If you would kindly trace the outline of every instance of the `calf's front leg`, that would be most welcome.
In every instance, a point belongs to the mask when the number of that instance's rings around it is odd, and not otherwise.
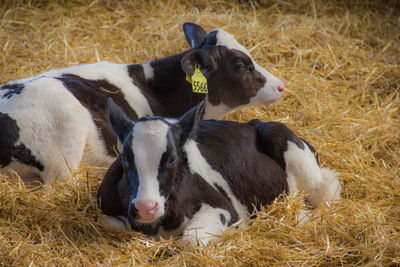
[[[202,245],[206,246],[209,242],[216,238],[216,236],[222,232],[227,229],[230,224],[231,219],[231,215],[228,211],[224,209],[211,207],[210,205],[203,203],[199,211],[195,213],[188,223],[183,233],[183,237],[177,242],[182,243],[189,243],[193,245]]]

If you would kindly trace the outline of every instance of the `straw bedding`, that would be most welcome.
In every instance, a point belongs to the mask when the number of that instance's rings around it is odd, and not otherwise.
[[[86,175],[86,168],[81,168],[76,179],[63,184],[52,184],[36,190],[25,188],[17,177],[0,176],[0,266],[77,265],[93,266],[98,265],[186,265],[190,266],[221,265],[296,265],[355,265],[372,266],[400,265],[400,121],[400,4],[396,1],[323,1],[319,0],[279,1],[174,1],[74,1],[1,1],[0,20],[0,83],[34,75],[51,69],[106,60],[119,63],[142,62],[188,49],[181,28],[184,21],[197,22],[208,30],[220,27],[232,33],[250,50],[256,61],[275,75],[285,80],[286,94],[275,106],[257,106],[229,114],[226,119],[245,121],[255,118],[284,122],[300,136],[310,141],[319,151],[322,165],[339,171],[343,190],[343,200],[319,208],[306,223],[298,224],[296,215],[304,206],[301,194],[291,197],[281,196],[276,202],[262,210],[246,227],[237,231],[228,231],[206,248],[193,250],[189,253],[172,240],[153,241],[140,234],[120,232],[102,227],[99,223],[100,212],[97,206],[95,196],[102,177]]]

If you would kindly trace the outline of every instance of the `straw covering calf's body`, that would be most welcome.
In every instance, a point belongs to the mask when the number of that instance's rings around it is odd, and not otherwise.
[[[109,127],[107,115],[107,98],[111,97],[125,112],[130,118],[135,120],[145,115],[156,115],[177,117],[204,99],[207,104],[204,118],[217,118],[235,109],[252,104],[269,104],[279,99],[284,89],[282,82],[257,64],[246,49],[235,40],[233,36],[222,30],[218,29],[207,34],[199,25],[185,22],[183,29],[187,40],[192,48],[182,53],[140,64],[116,64],[105,62],[77,66],[69,68],[49,71],[32,78],[11,82],[0,87],[0,125],[7,125],[0,134],[0,167],[6,167],[2,170],[14,169],[24,180],[37,179],[47,183],[54,179],[66,179],[80,164],[96,166],[109,166],[115,158],[116,139]],[[194,73],[195,65],[199,65],[201,72],[207,77],[208,94],[194,94],[185,77]]]
[[[182,240],[194,243],[199,241],[206,244],[217,234],[240,220],[247,221],[254,208],[269,204],[282,193],[291,193],[301,189],[310,194],[307,198],[314,207],[324,201],[329,201],[340,197],[340,184],[335,174],[327,169],[321,169],[313,147],[305,141],[299,138],[282,123],[264,123],[254,120],[246,124],[227,121],[199,121],[203,106],[196,107],[186,113],[178,121],[159,117],[144,117],[134,123],[128,120],[120,109],[110,100],[110,122],[116,134],[123,144],[122,152],[108,170],[98,192],[98,198],[102,210],[107,216],[103,217],[103,223],[126,230],[130,229],[163,238],[184,236]]]

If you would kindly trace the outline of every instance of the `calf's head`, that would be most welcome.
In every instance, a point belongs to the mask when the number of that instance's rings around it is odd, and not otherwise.
[[[177,120],[166,119],[161,117],[144,117],[134,122],[130,121],[123,112],[110,98],[109,101],[109,120],[112,128],[122,144],[122,149],[119,156],[123,167],[123,176],[121,180],[124,184],[120,188],[120,194],[128,195],[127,212],[129,220],[132,226],[138,223],[151,223],[159,219],[165,214],[166,202],[174,185],[176,173],[179,163],[180,149],[187,139],[191,137],[195,130],[199,119],[204,108],[203,102],[189,111]]]
[[[194,65],[199,64],[202,73],[206,76],[210,90],[206,98],[206,107],[204,119],[216,118],[224,114],[237,108],[255,104],[271,104],[280,98],[284,90],[283,82],[271,74],[256,63],[246,48],[236,41],[232,35],[220,29],[213,30],[208,34],[198,25],[191,23],[185,23],[183,26],[186,38],[192,48],[181,60],[181,65],[184,72],[191,76],[194,72]]]

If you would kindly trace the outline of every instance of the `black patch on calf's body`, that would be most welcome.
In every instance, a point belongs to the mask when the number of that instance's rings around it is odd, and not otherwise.
[[[19,138],[19,128],[15,120],[6,114],[0,112],[0,123],[1,127],[0,134],[0,166],[3,167],[7,166],[12,160],[16,160],[19,162],[36,168],[40,171],[44,170],[43,164],[34,157],[29,149],[25,147],[23,143],[16,145]]]
[[[154,75],[152,79],[147,80],[145,76],[142,64],[136,64],[128,65],[128,71],[129,75],[132,79],[134,84],[140,88],[142,93],[147,100],[154,114],[166,117],[179,117],[192,107],[204,99],[205,95],[192,92],[191,84],[186,81],[185,76],[186,76],[181,67],[181,60],[183,56],[191,50],[178,54],[159,59],[157,59],[145,64],[150,64]]]
[[[137,87],[142,88],[147,88],[148,86],[148,82],[145,76],[144,70],[142,64],[131,64],[127,66],[128,70],[128,75],[131,77],[132,81]]]
[[[257,149],[257,138],[255,128],[249,125],[226,121],[200,121],[196,141],[201,152],[213,169],[221,173],[227,182],[236,198],[247,207],[249,213],[253,212],[253,204],[257,204],[254,199],[258,201],[259,205],[266,205],[271,203],[277,196],[288,191],[288,186],[284,170],[272,159],[268,155],[261,153]]]
[[[8,90],[8,92],[3,95],[3,98],[8,98],[8,99],[17,94],[20,94],[25,87],[25,85],[24,84],[14,83],[12,84],[6,84],[0,87],[0,90]]]
[[[204,94],[193,93],[191,84],[185,80],[186,75],[181,66],[181,60],[185,54],[192,50],[188,50],[188,51],[175,55],[160,59],[156,59],[150,62],[154,73],[154,78],[148,81],[148,90],[141,90],[148,100],[154,113],[161,116],[176,118],[180,116],[204,99],[206,95]]]
[[[15,120],[8,116],[8,114],[0,113],[0,123],[1,127],[0,134],[0,166],[3,167],[8,165],[12,160],[12,155],[15,148],[15,144],[19,138],[19,129],[17,125]]]
[[[35,167],[39,170],[43,172],[44,168],[43,164],[34,157],[31,152],[30,149],[26,148],[24,144],[20,144],[20,145],[14,147],[13,158],[14,159],[15,159],[19,162],[23,163],[30,166]]]
[[[284,158],[284,154],[288,149],[288,141],[295,143],[300,149],[304,150],[304,145],[303,141],[294,134],[288,127],[281,123],[277,122],[263,122],[265,123],[260,123],[256,126],[257,136],[257,149],[262,152],[266,154],[273,159],[280,165],[283,170],[286,170],[286,166]]]
[[[150,81],[146,79],[143,66],[142,64],[132,64],[128,66],[128,73],[132,80],[133,84],[140,88],[141,92],[147,100],[154,114],[166,116],[170,116],[167,109],[159,103],[159,99],[156,98],[151,88],[151,83],[155,81],[153,80]],[[154,77],[157,81],[157,77]],[[150,64],[150,62],[145,64]]]
[[[138,119],[137,115],[125,99],[119,88],[111,84],[105,80],[89,80],[73,74],[66,74],[56,78],[61,81],[66,87],[79,101],[82,105],[90,111],[94,122],[101,132],[108,154],[114,156],[116,151],[114,150],[117,140],[109,125],[107,113],[107,99],[110,97],[127,115],[130,119],[134,120]]]

